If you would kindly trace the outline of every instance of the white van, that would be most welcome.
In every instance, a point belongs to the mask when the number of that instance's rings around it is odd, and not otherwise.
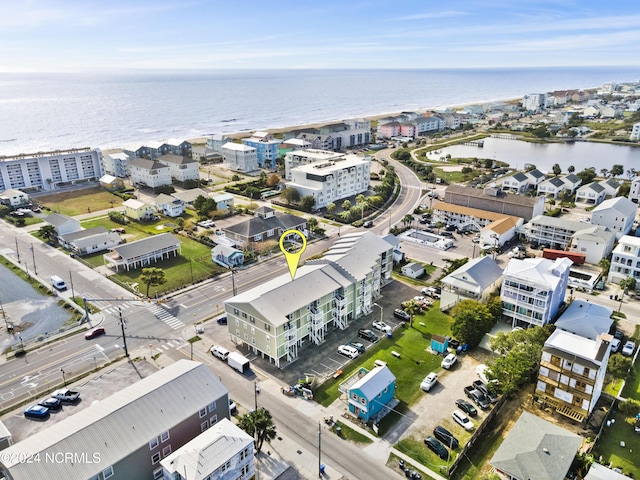
[[[211,348],[211,354],[216,357],[222,360],[226,360],[229,355],[230,351],[225,348],[221,346],[217,345]]]
[[[58,290],[61,291],[67,290],[67,287],[65,282],[60,277],[53,275],[50,280],[53,287]]]

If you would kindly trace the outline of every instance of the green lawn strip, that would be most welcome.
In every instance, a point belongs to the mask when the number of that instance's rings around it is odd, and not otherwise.
[[[636,361],[631,372],[627,377],[624,388],[622,392],[622,397],[634,399],[640,402],[640,361]]]
[[[618,412],[614,417],[617,421],[609,427],[605,427],[602,434],[593,450],[596,459],[603,457],[602,463],[606,465],[610,463],[615,467],[621,468],[623,474],[629,476],[633,474],[633,478],[640,478],[640,466],[637,461],[637,456],[640,449],[640,435],[634,431],[633,423],[634,417],[625,418],[624,414]],[[621,445],[621,440],[626,444],[623,448]]]
[[[168,232],[172,233],[177,226],[175,219],[161,218],[158,221],[141,223],[133,221],[125,225],[114,222],[106,216],[96,217],[81,222],[81,226],[85,228],[92,228],[100,226],[104,226],[108,230],[115,228],[125,228],[124,238],[129,242],[145,238],[151,235],[155,235]]]
[[[417,463],[426,467],[433,471],[442,475],[446,474],[448,462],[450,464],[455,458],[456,455],[454,451],[449,462],[441,459],[424,444],[424,438],[409,437],[401,440],[394,445],[396,449],[415,460]]]
[[[42,223],[45,221],[44,220],[38,217],[28,216],[24,216],[26,217],[23,217],[25,221],[25,226],[35,225],[36,224]]]
[[[374,346],[344,368],[341,376],[336,379],[329,379],[314,390],[314,398],[326,407],[339,397],[338,386],[341,382],[355,371],[363,367],[370,370],[374,367],[374,361],[378,359],[387,362],[388,367],[396,377],[396,398],[411,405],[417,401],[424,394],[419,387],[420,382],[430,371],[440,371],[441,357],[427,352],[433,332],[444,335],[450,334],[450,317],[433,307],[428,311],[416,317],[413,328],[406,326],[395,330],[391,339],[383,338]],[[392,355],[392,351],[399,353],[400,359]]]
[[[64,215],[73,216],[86,213],[91,209],[93,211],[108,209],[122,204],[123,200],[119,197],[105,190],[101,187],[94,187],[85,189],[42,196],[37,199],[39,203],[49,208],[52,212],[56,212]]]
[[[622,386],[622,380],[618,379],[612,379],[612,381],[608,383],[605,387],[604,392],[613,396],[616,397],[620,394],[620,390]]]
[[[342,430],[341,434],[344,438],[353,442],[358,443],[366,444],[373,443],[373,440],[367,436],[355,430],[344,423],[337,420],[331,428],[332,432],[336,433],[336,428],[341,428]]]

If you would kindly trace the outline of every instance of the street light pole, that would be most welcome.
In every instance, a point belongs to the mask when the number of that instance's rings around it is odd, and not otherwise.
[[[37,271],[35,259],[35,253],[33,245],[33,243],[30,244],[30,248],[32,255],[33,265],[34,275],[37,275]]]
[[[119,321],[121,328],[123,339],[123,345],[126,357],[129,357],[129,354],[127,348],[125,332],[124,325],[124,320],[122,316],[122,312],[120,308],[121,307],[118,307],[119,315]]]
[[[60,369],[62,374],[63,380],[63,386],[67,387],[66,386],[66,381],[64,368],[63,370],[62,368]]]
[[[236,269],[232,267],[231,269],[232,287],[233,295],[236,296],[237,294],[237,292],[235,284],[235,277]]]
[[[318,424],[318,472],[319,478],[322,478],[321,457],[321,425],[319,421]]]
[[[75,296],[73,282],[72,276],[72,272],[70,270],[69,272],[70,279],[70,283],[72,294],[72,301],[76,302],[75,301]]]
[[[20,257],[18,245],[17,237],[16,235],[15,240],[16,252],[18,263],[20,263]]]
[[[373,303],[373,305],[379,307],[381,311],[380,316],[380,320],[382,323],[383,319],[383,307],[376,303]]]

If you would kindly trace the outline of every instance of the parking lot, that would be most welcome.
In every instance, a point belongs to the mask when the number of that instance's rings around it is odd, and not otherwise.
[[[287,365],[282,369],[278,369],[268,362],[258,358],[252,360],[257,366],[288,385],[297,383],[298,379],[306,374],[310,374],[322,379],[330,377],[340,370],[351,360],[337,351],[339,345],[352,341],[362,343],[368,350],[373,344],[363,339],[358,337],[358,329],[363,328],[371,329],[380,339],[384,333],[374,329],[371,323],[381,319],[394,330],[403,322],[393,316],[393,310],[400,307],[401,302],[420,294],[418,287],[411,287],[397,281],[393,281],[382,289],[382,296],[378,298],[370,314],[355,320],[351,320],[348,328],[344,330],[330,329],[325,336],[325,342],[318,346],[307,341],[298,351],[299,356],[297,360]]]

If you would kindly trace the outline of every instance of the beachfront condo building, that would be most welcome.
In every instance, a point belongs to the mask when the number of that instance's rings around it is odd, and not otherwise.
[[[0,191],[12,189],[19,189],[27,193],[37,191],[48,191],[82,182],[97,181],[104,173],[102,166],[102,154],[99,149],[79,148],[80,149],[60,150],[49,152],[39,152],[35,154],[24,154],[5,156],[0,156]]]
[[[259,166],[266,168],[274,168],[276,165],[276,160],[278,157],[280,144],[283,142],[278,139],[274,139],[270,133],[260,131],[255,133],[249,138],[242,139],[242,142],[246,145],[255,148]]]
[[[259,164],[256,149],[247,145],[229,142],[222,147],[222,152],[226,166],[231,170],[249,174],[257,174],[259,171]]]
[[[345,155],[341,158],[324,162],[318,162],[293,168],[291,172],[291,182],[286,185],[299,191],[300,197],[311,196],[315,199],[315,208],[324,208],[329,204],[364,192],[369,189],[370,181],[371,158],[354,155]]]
[[[321,259],[310,261],[298,269],[294,281],[288,273],[231,298],[225,302],[229,333],[234,343],[245,346],[255,354],[267,359],[279,368],[296,359],[304,350],[313,348],[323,343],[329,329],[345,330],[351,321],[372,312],[375,299],[381,294],[381,287],[390,281],[393,267],[393,245],[382,238],[370,232],[362,232],[342,236]]]
[[[132,186],[154,188],[172,184],[171,173],[170,167],[158,161],[145,158],[135,158],[129,162],[129,170],[131,178],[131,182]]]
[[[172,154],[165,154],[158,158],[159,162],[169,167],[171,178],[175,181],[182,184],[187,181],[199,181],[199,165],[197,161],[192,159],[188,156]]]
[[[103,157],[103,169],[105,173],[120,178],[125,178],[129,176],[129,170],[128,165],[131,158],[129,155],[124,152],[105,154]]]
[[[503,309],[503,319],[511,323],[513,327],[519,327],[541,326],[553,321],[564,301],[571,266],[573,262],[567,258],[559,258],[554,261],[542,258],[533,259],[511,259],[504,270],[502,287],[500,296]]]
[[[310,149],[298,149],[288,152],[285,156],[285,179],[292,180],[292,169],[300,166],[318,162],[326,162],[339,159],[344,158],[344,154],[335,152],[328,150],[314,149],[308,148]]]

